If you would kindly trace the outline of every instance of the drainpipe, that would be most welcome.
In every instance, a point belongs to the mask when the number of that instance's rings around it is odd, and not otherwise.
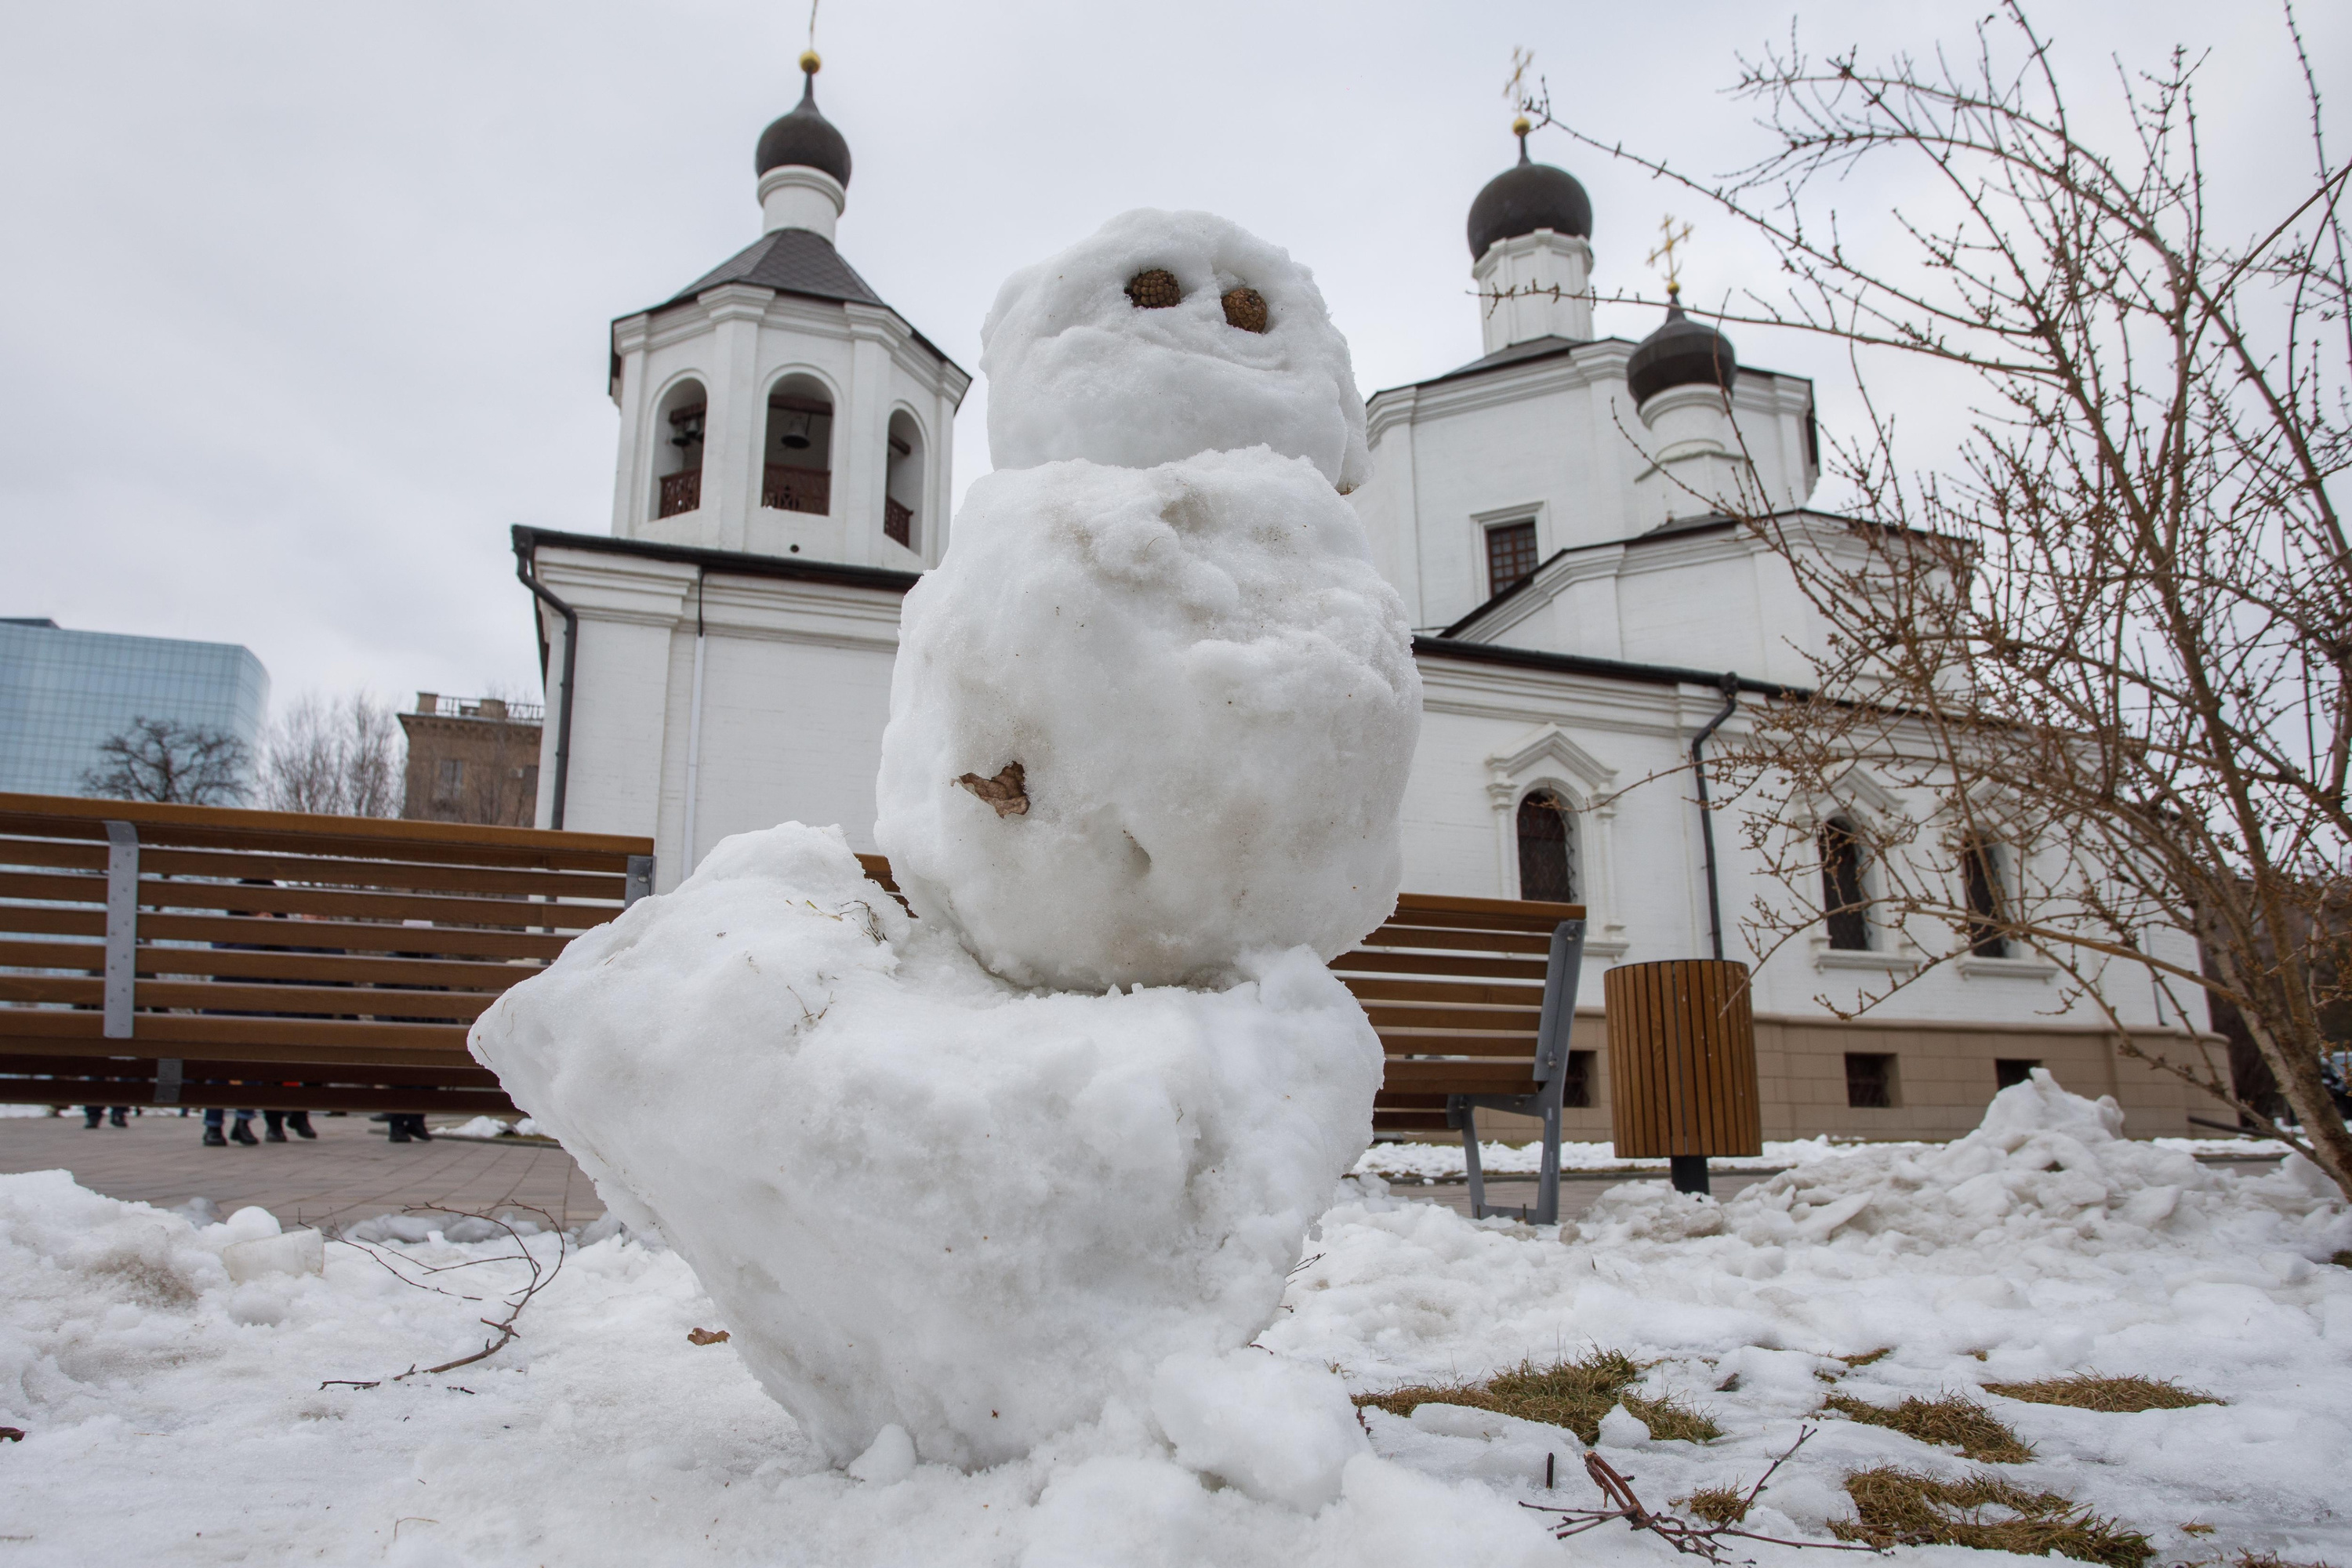
[[[1717,867],[1703,754],[1704,744],[1737,709],[1739,679],[1736,672],[1726,672],[1717,682],[1725,697],[1724,706],[1694,738],[1689,750],[1696,778],[1703,849],[1712,956],[1720,962],[1725,956],[1720,910]]]
[[[578,626],[578,612],[536,579],[534,560],[519,540],[516,545],[518,579],[541,601],[562,616],[565,627],[563,654],[557,705],[557,734],[550,827],[557,831],[564,827]],[[546,672],[546,659],[542,644],[542,680]]]
[[[683,875],[691,876],[698,862],[697,826],[706,648],[703,605],[707,569],[698,567],[697,584],[697,629],[694,652],[689,717],[688,754],[686,772],[686,795],[683,816]]]

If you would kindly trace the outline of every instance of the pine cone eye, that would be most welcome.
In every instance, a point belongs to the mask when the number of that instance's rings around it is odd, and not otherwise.
[[[1181,302],[1183,294],[1178,280],[1170,271],[1160,268],[1150,268],[1139,273],[1129,279],[1126,286],[1126,291],[1135,308],[1150,310],[1174,307]]]
[[[1224,315],[1229,325],[1250,332],[1262,334],[1268,330],[1269,321],[1267,307],[1264,298],[1255,289],[1243,285],[1228,291],[1222,298]]]

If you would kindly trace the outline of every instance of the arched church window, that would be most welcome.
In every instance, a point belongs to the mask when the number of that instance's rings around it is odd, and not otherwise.
[[[887,538],[911,551],[919,549],[918,531],[924,483],[924,449],[921,431],[911,416],[903,410],[894,412],[889,422],[885,480],[883,531]]]
[[[2008,957],[2009,946],[2000,923],[2006,917],[2000,864],[1995,847],[1979,839],[1970,839],[1962,847],[1960,859],[1966,905],[1971,918],[1967,928],[1971,951],[1979,957]]]
[[[1862,838],[1853,824],[1843,817],[1832,817],[1821,827],[1818,841],[1822,870],[1824,915],[1829,944],[1833,951],[1866,951],[1871,945],[1864,879],[1864,858]]]
[[[1575,841],[1570,807],[1556,793],[1547,790],[1533,791],[1519,803],[1517,817],[1521,899],[1572,903],[1576,897]]]
[[[661,400],[655,426],[657,487],[655,498],[656,517],[665,518],[698,510],[708,396],[701,384],[690,379],[676,384]]]
[[[793,375],[782,379],[769,394],[761,505],[764,508],[823,515],[830,512],[831,448],[835,410],[824,384],[807,375]]]

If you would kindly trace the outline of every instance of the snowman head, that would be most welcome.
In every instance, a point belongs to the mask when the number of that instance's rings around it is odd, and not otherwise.
[[[1345,339],[1332,323],[1310,273],[1283,251],[1213,214],[1139,209],[1114,218],[1094,236],[1006,280],[982,329],[982,367],[990,378],[988,423],[992,460],[1002,469],[1075,458],[1117,467],[1146,468],[1212,451],[1263,447],[1310,461],[1344,493],[1370,476],[1364,414]]]

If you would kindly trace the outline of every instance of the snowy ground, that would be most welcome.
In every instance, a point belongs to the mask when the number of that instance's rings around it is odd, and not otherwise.
[[[1593,1501],[1574,1463],[1543,1493],[1544,1456],[1576,1457],[1567,1433],[1465,1409],[1424,1405],[1411,1420],[1369,1412],[1374,1453],[1351,1462],[1344,1498],[1312,1520],[1209,1484],[1175,1463],[1142,1418],[1120,1412],[986,1473],[863,1465],[869,1480],[833,1471],[743,1371],[728,1343],[690,1344],[688,1331],[725,1327],[677,1256],[615,1236],[577,1248],[522,1317],[523,1338],[474,1366],[363,1390],[322,1381],[377,1378],[478,1349],[499,1295],[525,1279],[511,1245],[378,1223],[325,1248],[322,1274],[257,1210],[215,1226],[97,1196],[56,1173],[0,1178],[0,1422],[26,1435],[0,1447],[0,1563],[1539,1563],[1668,1560],[1664,1546],[1615,1527],[1557,1544],[1519,1500]],[[1567,1237],[1389,1198],[1378,1178],[1351,1178],[1261,1343],[1278,1354],[1336,1366],[1360,1390],[1469,1375],[1601,1344],[1654,1363],[1647,1389],[1684,1393],[1727,1433],[1708,1445],[1652,1442],[1615,1414],[1602,1446],[1652,1502],[1758,1475],[1836,1388],[1871,1403],[2080,1370],[2175,1377],[2227,1403],[2117,1416],[1983,1396],[2039,1453],[2004,1477],[2071,1495],[2149,1534],[2163,1563],[2230,1560],[2244,1548],[2344,1563],[2352,1533],[2337,1500],[2352,1444],[2352,1272],[2325,1261],[2352,1243],[2352,1218],[2300,1162],[2262,1175],[2199,1167],[2183,1151],[2108,1139],[2087,1101],[2009,1091],[1986,1131],[1950,1147],[1832,1150],[1717,1205],[1644,1181],[1615,1187]],[[1893,1432],[1833,1417],[1764,1495],[1759,1529],[1812,1539],[1850,1509],[1838,1483],[1850,1471],[1889,1461],[1955,1476],[1979,1467]],[[1920,1547],[1897,1557],[1999,1568],[1986,1554]],[[417,1270],[467,1264],[406,1285],[358,1242]],[[529,1238],[544,1268],[567,1248],[561,1237]],[[1830,1357],[1892,1351],[1859,1371]],[[1754,1546],[1767,1563],[1819,1554]]]

